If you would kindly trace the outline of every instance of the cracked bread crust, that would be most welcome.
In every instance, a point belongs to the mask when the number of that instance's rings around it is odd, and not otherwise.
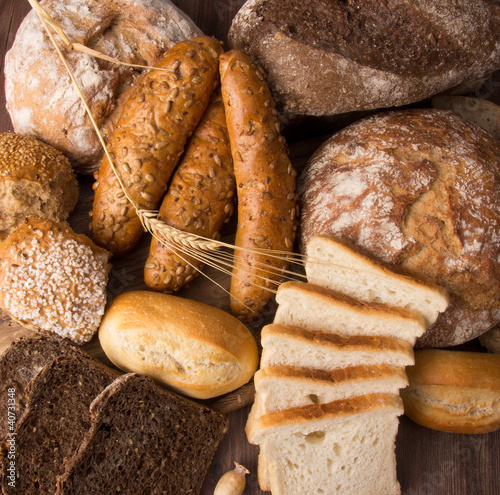
[[[234,18],[228,37],[230,47],[245,50],[269,75],[268,81],[279,108],[286,115],[334,115],[347,112],[403,105],[418,101],[455,86],[485,77],[500,66],[500,47],[497,42],[498,23],[500,7],[492,1],[463,2],[424,0],[413,2],[402,0],[382,1],[296,0],[248,0]]]
[[[442,285],[450,294],[450,306],[419,340],[419,345],[438,346],[456,345],[476,337],[500,320],[500,144],[478,127],[449,112],[434,110],[408,110],[381,114],[362,120],[337,133],[319,148],[309,162],[300,180],[302,204],[301,225],[301,243],[304,249],[312,234],[331,234],[347,240],[375,259],[391,268]]]

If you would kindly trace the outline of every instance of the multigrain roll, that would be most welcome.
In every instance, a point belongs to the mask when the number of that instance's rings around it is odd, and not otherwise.
[[[194,398],[207,399],[233,391],[246,383],[253,377],[258,365],[258,352],[255,339],[245,325],[227,312],[196,301],[151,291],[129,291],[115,298],[107,309],[99,330],[99,340],[106,355],[119,369],[144,374],[180,393]]]
[[[91,173],[96,169],[103,150],[82,102],[69,77],[36,12],[32,10],[23,21],[17,33],[12,47],[5,58],[5,87],[7,107],[16,132],[33,135],[63,151],[79,173]],[[160,56],[176,43],[203,34],[190,18],[168,0],[110,0],[103,2],[96,0],[44,0],[41,5],[63,29],[70,41],[79,43],[126,63],[145,65],[154,65]],[[77,80],[94,118],[99,126],[104,126],[109,119],[115,120],[115,107],[117,100],[124,90],[131,85],[136,70],[126,66],[112,64],[75,50],[65,52],[65,56]]]
[[[13,133],[0,133],[0,240],[4,240],[27,216],[36,216],[58,221],[65,221],[76,205],[79,195],[78,182],[68,160],[61,152],[31,136],[20,135]]]
[[[361,120],[331,137],[314,153],[300,179],[301,204],[301,241],[303,249],[314,234],[330,234],[347,241],[375,260],[393,269],[443,286],[450,294],[450,303],[447,309],[417,342],[419,346],[445,347],[462,343],[479,336],[500,320],[500,244],[497,239],[500,228],[500,143],[478,127],[447,111],[420,109],[384,113]]]
[[[48,330],[79,344],[89,341],[97,330],[106,305],[106,286],[110,269],[108,252],[94,245],[90,239],[84,235],[74,233],[66,223],[34,218],[28,218],[0,244],[0,306],[13,318],[24,326],[34,330]]]

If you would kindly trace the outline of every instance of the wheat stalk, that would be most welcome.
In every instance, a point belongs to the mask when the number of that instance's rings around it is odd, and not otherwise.
[[[314,259],[305,255],[286,251],[261,249],[242,247],[179,230],[158,219],[158,211],[141,209],[130,196],[118,172],[100,131],[73,72],[52,33],[50,27],[54,29],[68,49],[80,51],[117,64],[149,69],[170,70],[155,67],[127,64],[90,49],[78,43],[72,43],[58,24],[39,4],[37,0],[28,0],[38,15],[67,72],[83,104],[100,141],[101,145],[120,186],[129,202],[133,206],[144,229],[173,251],[184,261],[224,290],[229,292],[215,281],[202,272],[200,268],[192,263],[188,258],[192,258],[200,263],[217,269],[228,275],[235,276],[232,272],[234,265],[234,252],[238,250],[258,254],[304,268],[307,259],[319,263],[332,264],[324,260]],[[262,281],[262,285],[253,283],[257,286],[272,292],[277,292],[266,284],[270,283],[277,287],[281,283],[275,279],[277,274],[282,279],[290,279],[305,278],[305,275],[283,268],[273,267],[266,263],[262,263],[257,260],[254,264],[263,275],[257,275]]]

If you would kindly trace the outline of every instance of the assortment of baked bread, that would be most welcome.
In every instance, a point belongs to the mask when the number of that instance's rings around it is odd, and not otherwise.
[[[44,0],[42,6],[75,45],[62,50],[83,94],[78,94],[34,9],[23,21],[5,61],[6,99],[15,133],[0,133],[0,309],[38,335],[15,341],[0,358],[0,399],[8,404],[15,386],[15,418],[1,416],[0,484],[4,493],[199,493],[212,458],[228,426],[226,417],[192,399],[208,399],[232,392],[254,378],[256,394],[246,427],[247,440],[260,446],[258,476],[261,489],[284,495],[311,493],[399,494],[394,446],[401,413],[423,426],[451,432],[484,433],[500,428],[500,364],[498,323],[500,319],[500,107],[480,99],[449,95],[434,96],[431,108],[392,110],[362,118],[326,139],[310,158],[297,181],[281,125],[308,116],[330,116],[411,104],[459,86],[470,89],[500,67],[500,7],[493,2],[396,1],[382,8],[379,2],[314,2],[247,0],[232,22],[227,46],[203,33],[177,6],[166,0]],[[230,261],[230,309],[234,315],[199,302],[165,294],[189,285],[209,259],[186,242],[172,241],[169,227],[211,243],[234,213],[237,217],[234,257]],[[165,228],[154,232],[143,274],[148,291],[128,292],[108,302],[106,289],[112,258],[134,252],[151,212],[156,210]],[[77,173],[95,175],[91,238],[73,231],[66,222],[78,201]],[[258,316],[275,292],[277,307],[273,322],[260,329],[260,370],[257,342],[244,323]],[[297,235],[307,281],[282,282]],[[429,349],[414,351],[414,347],[449,347],[479,337],[491,354]],[[98,333],[99,344],[116,369],[111,369],[73,345],[87,343]],[[9,469],[9,442],[16,434],[16,470]],[[87,102],[107,153],[82,103]],[[88,49],[99,51],[123,64],[95,57]]]

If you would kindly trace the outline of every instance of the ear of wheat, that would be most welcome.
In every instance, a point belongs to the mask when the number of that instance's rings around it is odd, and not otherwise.
[[[79,51],[112,63],[139,68],[171,71],[166,69],[124,63],[80,44],[71,42],[57,22],[41,7],[37,0],[28,0],[38,15],[82,102],[90,119],[113,171],[127,199],[135,209],[144,229],[178,255],[182,260],[207,277],[226,292],[229,292],[215,281],[202,272],[200,267],[193,264],[190,260],[195,260],[203,265],[212,267],[226,274],[233,276],[232,271],[234,264],[234,252],[238,250],[249,251],[286,262],[286,266],[294,265],[303,269],[306,262],[306,255],[285,251],[244,248],[182,231],[173,227],[158,219],[158,211],[140,209],[130,196],[117,171],[113,160],[108,150],[101,133],[77,80],[62,50],[55,39],[51,28],[57,33],[67,49]],[[303,270],[290,270],[286,268],[275,268],[264,262],[255,264],[260,269],[262,285],[257,286],[275,293],[282,280],[292,280],[305,277]],[[315,259],[315,263],[331,263],[323,260]],[[280,281],[276,280],[276,275],[280,275]]]

